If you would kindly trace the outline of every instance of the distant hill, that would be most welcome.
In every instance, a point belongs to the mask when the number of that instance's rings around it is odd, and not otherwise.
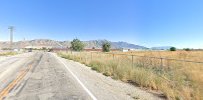
[[[153,47],[150,49],[155,50],[168,50],[173,46],[162,46],[158,47]]]
[[[113,47],[118,48],[123,48],[136,49],[148,49],[148,48],[143,46],[132,44],[125,42],[111,42]]]
[[[56,48],[60,48],[61,47],[66,48],[71,46],[70,41],[58,41],[47,39],[36,39],[34,40],[30,40],[22,41],[14,42],[13,44],[13,48],[23,48],[27,46],[51,46]],[[93,48],[93,47],[97,48],[101,48],[103,43],[107,41],[110,42],[113,49],[125,48],[130,49],[147,49],[146,47],[133,44],[132,44],[125,42],[113,42],[106,40],[92,40],[88,41],[83,41],[84,45],[85,43],[85,48]],[[0,48],[9,48],[9,42],[0,42]]]
[[[110,42],[111,44],[111,48],[117,49],[121,48],[134,49],[148,49],[146,47],[133,44],[132,44],[125,42],[113,42],[106,40],[92,40],[88,41],[84,41],[85,45],[86,43],[86,48],[90,48],[94,47],[97,48],[101,48],[103,43],[106,42]]]

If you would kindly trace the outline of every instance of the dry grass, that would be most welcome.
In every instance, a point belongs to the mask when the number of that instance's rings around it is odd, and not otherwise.
[[[121,54],[119,53],[126,54],[131,54],[143,56],[147,56],[160,57],[172,58],[177,59],[186,60],[201,61],[203,62],[203,51],[177,51],[173,52],[169,51],[133,51],[131,52],[124,52],[126,53],[120,52],[114,52],[117,53]]]
[[[14,52],[3,52],[5,53],[0,53],[0,56],[4,56],[15,55],[18,53]]]
[[[154,58],[148,58],[148,56],[181,59],[183,60],[202,61],[203,55],[203,51],[192,51],[188,52],[182,51],[171,52],[167,51],[154,52],[146,51],[136,51],[138,52],[133,52],[123,53],[126,55],[117,55],[120,54],[124,54],[121,52],[113,52],[117,54],[99,53],[83,52],[63,53],[59,53],[59,55],[65,58],[73,60],[80,62],[105,75],[117,79],[127,82],[133,83],[146,88],[157,91],[161,91],[168,99],[177,100],[203,100],[203,64],[194,63],[188,62],[184,62],[172,60],[162,60]],[[134,56],[132,60],[131,54],[143,56],[147,57],[142,57]]]

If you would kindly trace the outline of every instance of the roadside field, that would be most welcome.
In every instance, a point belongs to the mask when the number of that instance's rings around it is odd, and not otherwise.
[[[62,52],[58,53],[61,57],[72,60],[80,62],[103,74],[104,75],[112,77],[112,78],[121,80],[132,84],[141,86],[143,88],[163,93],[168,99],[181,100],[202,100],[203,98],[203,68],[202,57],[203,59],[203,51],[188,51],[190,52],[182,51],[177,51],[173,52],[165,51],[138,51],[134,52],[113,52],[109,53],[95,52]]]

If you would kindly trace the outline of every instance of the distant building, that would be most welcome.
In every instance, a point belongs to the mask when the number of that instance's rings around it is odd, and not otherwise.
[[[53,48],[51,49],[55,52],[62,51],[67,51],[71,49],[68,48]]]
[[[38,49],[36,50],[45,49],[52,49],[54,47],[50,46],[27,46],[23,49]]]
[[[85,48],[84,51],[102,51],[102,49],[100,48],[96,48],[98,49],[94,48]]]
[[[123,52],[136,51],[145,51],[145,49],[137,49],[127,48],[123,48],[119,50]]]
[[[16,52],[20,51],[21,50],[16,48],[14,49],[12,50]]]
[[[123,48],[119,50],[123,51],[121,52],[128,52],[129,50],[130,49]]]
[[[102,52],[102,48],[85,48],[84,51],[97,51]],[[119,51],[119,49],[110,49],[110,51]]]

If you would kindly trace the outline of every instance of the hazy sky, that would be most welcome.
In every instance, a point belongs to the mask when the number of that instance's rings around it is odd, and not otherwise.
[[[23,38],[30,39],[39,39],[70,40],[74,38],[78,38],[82,40],[86,40],[105,39],[113,41],[124,41],[132,43],[149,47],[158,46],[175,46],[181,48],[187,47],[196,48],[203,48],[203,0],[0,0],[0,41],[5,41],[9,39],[8,28],[11,25],[15,26],[15,33],[14,37],[15,41],[22,40]]]

